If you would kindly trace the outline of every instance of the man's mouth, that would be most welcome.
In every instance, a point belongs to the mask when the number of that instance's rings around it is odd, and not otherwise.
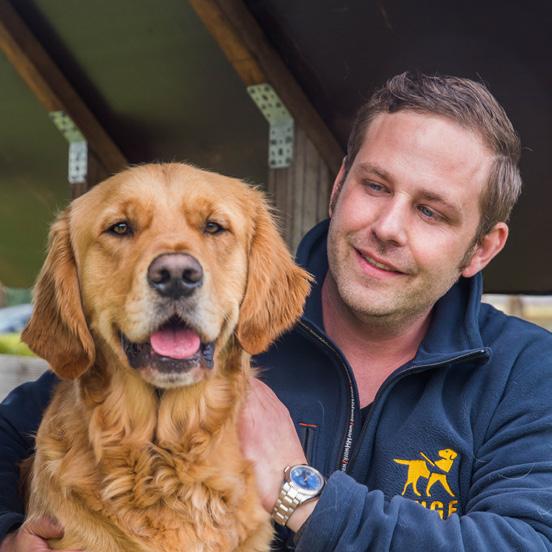
[[[121,343],[130,365],[136,369],[148,368],[163,373],[172,373],[187,372],[195,368],[202,368],[209,369],[213,367],[214,343],[203,343],[198,332],[186,324],[179,317],[173,317],[151,334],[148,341],[138,343],[132,342],[122,333],[120,333]]]
[[[360,257],[370,265],[374,267],[387,272],[399,274],[403,274],[404,273],[390,265],[384,263],[364,254],[357,250]]]

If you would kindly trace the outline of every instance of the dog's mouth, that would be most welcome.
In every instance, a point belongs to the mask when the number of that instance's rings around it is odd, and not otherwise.
[[[213,342],[206,343],[202,341],[198,332],[178,317],[173,317],[151,334],[148,341],[137,343],[130,341],[124,334],[120,332],[121,344],[131,367],[140,370],[145,369],[169,376],[172,374],[176,379],[181,374],[189,372],[195,369],[209,369],[213,368],[214,346]]]

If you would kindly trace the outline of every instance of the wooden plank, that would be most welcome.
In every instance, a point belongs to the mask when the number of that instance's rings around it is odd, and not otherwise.
[[[329,202],[331,189],[333,184],[333,180],[330,176],[327,166],[323,163],[319,163],[319,167],[318,180],[319,184],[318,186],[317,207],[316,220],[323,220],[329,216]]]
[[[319,167],[321,163],[315,148],[309,140],[306,144],[304,167],[304,181],[308,183],[312,181],[313,185],[305,186],[303,208],[303,227],[310,228],[319,220],[317,216],[317,201],[320,194],[320,184],[319,175],[320,177]]]
[[[295,147],[293,163],[288,169],[273,169],[269,171],[267,190],[273,204],[280,214],[282,224],[283,236],[291,250],[294,251],[305,233],[314,225],[328,216],[328,206],[329,192],[333,182],[326,164],[306,134],[300,128],[295,127]]]
[[[290,244],[294,250],[304,233],[304,222],[303,222],[305,206],[305,191],[311,183],[305,182],[305,164],[307,151],[306,146],[308,139],[304,131],[296,125],[295,130],[295,140],[294,144],[295,148],[294,161],[292,169],[289,173],[288,186],[289,197],[288,202],[288,208],[292,214],[292,220],[290,236],[291,239]]]
[[[221,48],[246,86],[265,82],[270,83],[292,115],[297,125],[304,129],[333,174],[337,174],[344,155],[343,150],[290,72],[276,51],[268,42],[262,30],[245,5],[242,0],[188,0],[191,5]]]
[[[69,115],[86,139],[89,148],[103,168],[104,176],[117,172],[128,165],[126,158],[83,101],[32,33],[7,0],[0,0],[0,47],[17,72],[38,100],[48,112],[62,111]]]

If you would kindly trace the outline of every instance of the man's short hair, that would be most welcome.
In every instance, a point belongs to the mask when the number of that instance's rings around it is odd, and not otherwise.
[[[518,167],[521,151],[520,140],[504,110],[490,92],[483,84],[464,78],[449,76],[431,76],[418,73],[406,72],[389,79],[381,88],[374,92],[368,101],[360,109],[353,124],[344,161],[344,181],[364,140],[368,127],[377,115],[384,113],[393,113],[404,110],[444,116],[477,133],[482,137],[484,143],[495,156],[486,188],[482,192],[480,200],[481,218],[476,236],[477,243],[492,229],[497,222],[507,221],[521,191],[521,178]]]

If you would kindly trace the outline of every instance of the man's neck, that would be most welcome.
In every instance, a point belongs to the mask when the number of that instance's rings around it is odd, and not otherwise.
[[[342,350],[353,370],[359,390],[361,407],[371,403],[377,391],[385,379],[395,370],[414,357],[420,344],[426,333],[430,319],[430,312],[424,313],[399,320],[384,320],[380,317],[371,317],[356,313],[345,304],[339,295],[334,281],[331,276],[327,276],[322,286],[322,305],[324,325],[327,334]]]

